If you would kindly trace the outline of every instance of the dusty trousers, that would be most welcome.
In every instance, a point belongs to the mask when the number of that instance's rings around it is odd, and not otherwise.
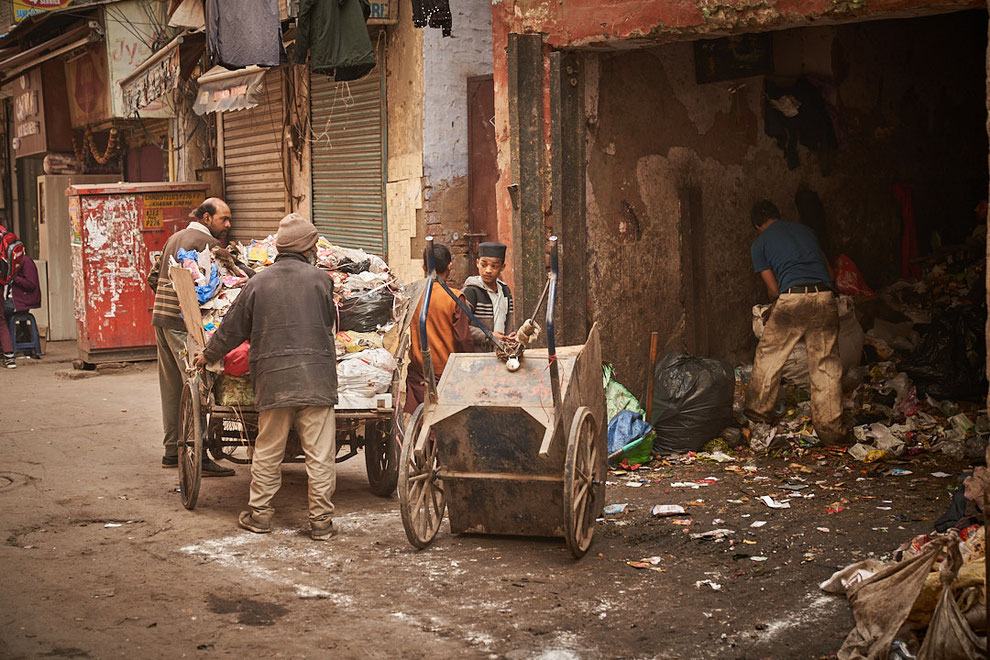
[[[252,463],[249,505],[254,518],[259,521],[270,522],[275,510],[271,503],[281,484],[281,466],[290,429],[294,428],[300,439],[305,458],[308,482],[309,518],[311,522],[324,522],[331,519],[334,508],[331,501],[335,488],[335,457],[336,453],[335,422],[333,407],[301,407],[275,408],[259,412],[259,432],[255,443]]]
[[[187,332],[155,326],[159,382],[164,434],[164,455],[173,457],[177,455],[177,442],[179,427],[179,410],[181,394],[184,383],[184,364],[180,353],[185,347]]]
[[[757,347],[752,374],[746,394],[745,409],[764,417],[769,417],[776,403],[780,387],[783,365],[798,341],[803,337],[807,348],[811,390],[811,404],[813,423],[819,437],[824,443],[841,442],[845,436],[842,420],[841,364],[838,352],[838,331],[839,323],[837,299],[831,292],[780,294]]]

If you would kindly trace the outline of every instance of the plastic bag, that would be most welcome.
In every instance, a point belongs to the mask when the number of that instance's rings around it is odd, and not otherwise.
[[[655,397],[650,421],[656,433],[655,448],[667,452],[699,451],[726,427],[734,424],[732,409],[735,382],[732,368],[724,361],[698,357],[683,353],[671,352],[666,355],[655,368]]]
[[[603,365],[603,371],[604,389],[606,401],[606,415],[611,429],[611,422],[621,411],[626,410],[639,414],[641,418],[645,418],[645,411],[636,398],[628,389],[615,380],[613,368],[609,365]],[[649,461],[651,457],[654,444],[655,434],[648,429],[644,441],[623,456],[632,465]],[[613,452],[610,445],[609,454]]]
[[[863,276],[853,261],[846,254],[840,254],[835,261],[835,283],[836,291],[845,295],[863,295],[871,297],[876,295],[867,284]]]
[[[899,365],[917,386],[919,392],[937,399],[980,401],[986,399],[987,385],[985,366],[985,313],[957,307],[946,310],[934,317],[921,343],[913,354]]]
[[[382,348],[377,348],[349,354],[339,361],[337,366],[338,394],[346,393],[364,397],[371,397],[388,391],[392,381],[393,373],[397,367],[395,359],[388,351]]]
[[[382,336],[376,332],[372,332],[364,333],[351,331],[347,332],[341,331],[336,334],[336,343],[343,347],[343,352],[350,353],[356,353],[366,349],[383,348],[383,343]]]
[[[631,448],[622,455],[631,465],[649,460],[650,454],[646,453],[645,459],[641,456],[643,452],[642,447],[647,441],[646,437],[653,428],[643,420],[642,413],[629,410],[622,410],[609,422],[607,431],[608,451],[609,456],[638,440],[644,440]],[[649,448],[652,449],[652,437],[649,441]]]
[[[246,376],[249,372],[249,353],[250,345],[248,341],[245,341],[237,347],[232,350],[223,358],[224,366],[223,373],[232,376]]]
[[[363,295],[343,298],[339,304],[339,331],[375,332],[379,326],[384,326],[393,321],[392,314],[394,296],[386,288]]]

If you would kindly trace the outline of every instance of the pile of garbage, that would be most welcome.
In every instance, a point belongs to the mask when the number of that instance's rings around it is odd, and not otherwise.
[[[986,539],[985,512],[986,492],[989,485],[987,468],[978,468],[965,481],[948,512],[935,524],[935,532],[917,536],[903,543],[886,563],[874,558],[854,563],[835,573],[819,587],[827,592],[844,595],[850,600],[856,624],[838,653],[838,657],[890,657],[904,660],[946,658],[974,659],[984,657],[987,648]]]
[[[370,409],[393,406],[390,389],[398,364],[392,352],[398,344],[398,320],[401,316],[402,284],[395,278],[382,258],[364,251],[336,246],[322,236],[317,241],[317,265],[333,280],[338,319],[336,341],[339,409]],[[206,335],[211,337],[248,280],[247,273],[238,266],[230,252],[215,247],[212,252],[180,254],[181,265],[193,272]],[[222,378],[218,380],[218,402],[222,405],[253,405],[253,390],[249,387],[247,354],[250,346],[245,342],[225,358]],[[278,254],[273,234],[261,240],[252,240],[249,245],[237,244],[235,252],[238,260],[256,273],[273,264]]]

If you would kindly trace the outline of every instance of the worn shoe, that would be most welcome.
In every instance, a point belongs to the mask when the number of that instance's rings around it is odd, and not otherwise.
[[[165,455],[162,459],[162,468],[177,468],[178,464],[178,456],[173,456]]]
[[[263,534],[271,532],[271,526],[270,522],[265,522],[254,519],[251,511],[243,511],[239,514],[238,523],[239,527],[255,533]]]
[[[17,367],[14,354],[3,354],[3,366],[9,369],[14,369]]]
[[[223,477],[234,476],[235,472],[233,469],[219,465],[209,458],[204,456],[202,464],[202,477]]]
[[[327,540],[336,535],[337,530],[334,526],[332,520],[329,520],[324,522],[311,522],[311,539],[320,541]]]

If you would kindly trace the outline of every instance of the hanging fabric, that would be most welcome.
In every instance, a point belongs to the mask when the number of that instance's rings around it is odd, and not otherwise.
[[[280,64],[283,48],[278,4],[278,0],[254,0],[247,2],[240,0],[205,0],[206,42],[208,66],[219,64],[230,69],[235,69],[255,65],[265,67],[274,67]]]
[[[310,55],[310,67],[312,72],[333,77],[338,82],[356,80],[365,76],[375,67],[376,62],[374,49],[366,25],[371,10],[369,0],[301,0],[297,20],[297,32],[293,58],[296,63],[305,63],[308,51]]]

